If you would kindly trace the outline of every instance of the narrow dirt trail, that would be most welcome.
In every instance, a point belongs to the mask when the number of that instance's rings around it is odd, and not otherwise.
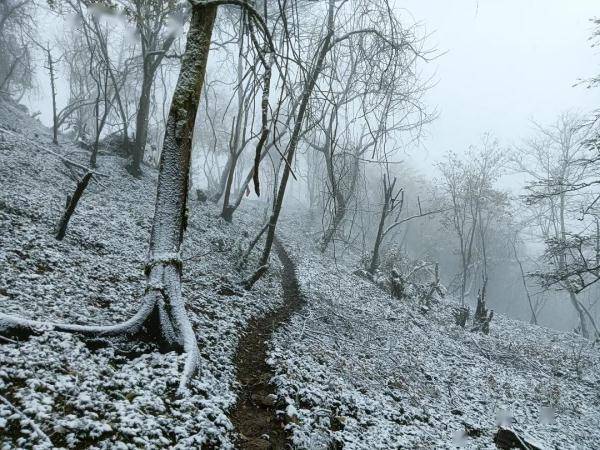
[[[275,330],[289,319],[302,307],[304,299],[301,294],[296,276],[295,266],[285,249],[278,240],[275,240],[275,249],[283,266],[282,279],[284,302],[280,307],[263,316],[251,320],[239,342],[234,359],[237,371],[237,377],[243,388],[239,395],[238,401],[231,412],[230,417],[236,430],[241,436],[235,447],[245,450],[272,449],[278,450],[287,448],[287,436],[282,423],[276,419],[275,387],[269,383],[274,374],[267,363],[268,344]]]

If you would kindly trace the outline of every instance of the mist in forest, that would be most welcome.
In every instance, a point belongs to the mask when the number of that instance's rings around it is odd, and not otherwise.
[[[446,2],[409,2],[392,4],[401,21],[416,29],[429,58],[416,69],[423,88],[421,100],[430,116],[417,133],[403,132],[391,133],[397,141],[388,166],[397,172],[398,186],[407,192],[406,207],[410,213],[417,199],[430,199],[443,177],[439,169],[449,151],[467,159],[470,147],[479,146],[484,136],[495,141],[494,146],[506,156],[494,177],[494,186],[511,196],[511,221],[517,223],[531,219],[523,216],[522,197],[528,193],[524,189],[532,179],[511,160],[509,154],[535,136],[540,127],[552,127],[564,113],[578,117],[572,119],[584,121],[600,100],[597,90],[590,89],[587,80],[595,75],[597,54],[592,41],[595,6],[591,0],[567,6],[561,1],[546,2],[542,12],[535,1],[501,4],[473,1],[450,4]],[[489,277],[488,296],[495,309],[528,321],[531,310],[527,303],[519,265],[505,248],[507,255],[494,255],[494,275]],[[440,259],[443,279],[452,286],[456,278],[457,250],[449,241],[444,254],[429,255],[435,242],[410,235],[410,228],[424,226],[416,221],[415,226],[408,224],[400,243],[390,241],[386,244],[410,247],[411,257]],[[535,279],[529,278],[530,288],[545,306],[540,314],[541,323],[562,329],[575,328],[577,319],[559,292],[537,286]],[[222,83],[213,91],[224,104],[210,113],[220,120],[228,113],[235,83],[231,68],[226,65],[233,53],[222,50],[211,54],[210,66]],[[152,115],[156,130],[153,148],[158,148],[165,111],[175,80],[176,69],[169,60],[161,70],[165,89],[161,92],[155,87],[156,105]],[[544,235],[528,228],[522,231],[520,249],[526,274],[535,271],[544,250]],[[51,123],[52,112],[45,71],[36,71],[36,88],[25,97],[30,109],[41,112],[40,119],[47,124]],[[42,6],[35,12],[48,29],[45,39],[52,41],[61,38],[60,30],[75,26],[73,16],[58,17]],[[381,167],[368,166],[370,186],[364,188],[362,195],[374,197],[363,211],[377,202]],[[68,76],[60,66],[57,70],[57,100],[60,105],[68,101]],[[136,45],[135,27],[113,15],[105,15],[123,31],[127,45]],[[290,197],[306,199],[313,187],[293,181],[290,187]],[[198,138],[194,150],[195,165],[206,164],[201,152],[210,152],[210,148]],[[595,316],[599,313],[594,300],[597,296],[592,288],[583,294]],[[201,169],[192,175],[196,184],[202,186],[209,182]],[[228,157],[220,148],[212,157],[222,165]],[[429,218],[424,223],[443,230],[439,218]],[[480,283],[474,279],[470,292],[472,301]],[[367,224],[367,234],[375,234],[376,223]],[[298,208],[311,208],[310,204],[302,203]],[[573,317],[565,323],[565,314]]]
[[[512,425],[537,408],[538,424],[551,425],[565,404],[597,382],[595,345],[600,337],[600,52],[600,15],[596,1],[528,0],[253,0],[0,0],[0,224],[2,228],[0,337],[11,372],[0,380],[0,435],[6,430],[5,448],[37,440],[46,448],[129,448],[118,424],[131,411],[133,434],[151,448],[282,448],[342,448],[349,443],[380,442],[378,448],[438,448],[443,444],[545,449]],[[64,411],[82,410],[89,423],[52,411],[52,433],[45,407],[3,388],[26,389],[17,374],[27,372],[35,393],[55,374],[30,372],[44,355],[61,360],[58,333],[78,348],[68,358],[86,361],[76,371],[100,373]],[[91,412],[93,392],[101,404],[118,404],[101,389],[104,365],[120,372],[127,406]],[[566,424],[535,436],[557,445],[568,438],[575,447],[595,440],[577,427],[576,413],[570,410]],[[432,399],[421,422],[438,424],[405,435],[396,428],[415,423],[419,400]],[[455,401],[476,390],[485,411]],[[160,365],[159,382],[130,362]],[[578,387],[564,385],[563,359]],[[532,390],[527,386],[539,371],[550,375]],[[459,428],[451,433],[439,425],[449,420]],[[503,372],[509,366],[523,371],[521,378]],[[11,351],[30,339],[34,342],[21,353]],[[536,400],[522,406],[530,390]],[[156,414],[169,417],[153,426]],[[15,426],[19,416],[29,432]],[[384,404],[376,414],[367,405]],[[184,399],[162,404],[162,397]],[[470,366],[469,353],[481,357]],[[67,392],[58,384],[50,392]]]

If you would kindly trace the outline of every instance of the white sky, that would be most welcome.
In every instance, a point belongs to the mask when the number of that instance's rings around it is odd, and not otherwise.
[[[446,53],[431,64],[437,84],[427,95],[427,102],[439,110],[440,118],[428,127],[428,136],[421,149],[410,152],[412,162],[423,172],[430,172],[432,163],[449,149],[459,152],[470,144],[476,143],[484,132],[491,131],[506,147],[529,135],[531,118],[543,123],[552,122],[558,114],[566,110],[587,112],[600,107],[600,89],[588,90],[584,86],[572,87],[578,80],[600,73],[600,49],[593,49],[589,40],[592,29],[589,19],[600,14],[600,3],[595,0],[396,0],[398,6],[402,6],[431,33],[430,45]]]

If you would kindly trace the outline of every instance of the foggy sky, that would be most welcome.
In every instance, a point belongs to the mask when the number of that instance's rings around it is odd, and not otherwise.
[[[588,78],[600,72],[600,48],[593,49],[589,40],[592,30],[589,19],[600,14],[600,3],[596,0],[397,0],[396,4],[404,8],[431,33],[430,45],[445,53],[430,64],[429,71],[435,70],[434,80],[438,83],[427,95],[427,103],[436,107],[441,116],[427,128],[427,136],[420,149],[411,151],[409,160],[424,173],[432,173],[431,164],[448,150],[460,152],[470,144],[475,143],[484,132],[491,131],[505,146],[518,142],[530,133],[531,118],[542,123],[552,122],[558,114],[567,110],[586,113],[600,107],[600,89],[589,90],[584,86],[572,87],[579,79]]]
[[[426,102],[439,113],[438,119],[426,127],[426,135],[419,148],[409,148],[401,158],[409,161],[424,174],[436,174],[431,165],[448,150],[460,152],[477,141],[484,132],[490,131],[506,146],[518,142],[529,134],[531,118],[543,123],[551,121],[559,114],[567,110],[588,112],[600,106],[600,89],[589,90],[584,86],[572,87],[579,80],[600,73],[600,49],[592,49],[589,39],[592,29],[589,19],[600,14],[599,0],[395,0],[397,11],[409,21],[419,21],[430,35],[427,48],[438,48],[440,56],[424,68],[424,76],[432,76],[436,84],[426,96]],[[29,101],[31,108],[42,112],[41,120],[49,126],[51,120],[51,108],[47,85],[47,73],[38,66],[38,80],[41,92]],[[48,35],[53,34],[52,24],[54,19],[45,16],[40,25],[48,28]]]

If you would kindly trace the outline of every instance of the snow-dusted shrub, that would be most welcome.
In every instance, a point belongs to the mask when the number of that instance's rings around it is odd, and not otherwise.
[[[360,270],[357,274],[368,278],[398,299],[414,299],[428,308],[432,302],[440,300],[445,295],[446,289],[440,284],[437,263],[428,261],[409,258],[399,247],[393,246],[382,255],[380,267],[372,274],[365,270]],[[371,261],[367,254],[360,260],[364,267]]]

